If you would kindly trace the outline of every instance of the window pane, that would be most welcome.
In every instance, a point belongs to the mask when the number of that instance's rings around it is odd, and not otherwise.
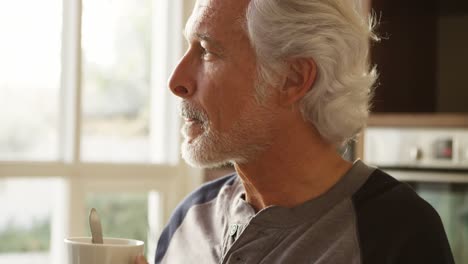
[[[61,28],[62,6],[60,0],[46,0],[42,1],[30,0],[17,0],[13,1],[1,1],[0,6],[0,103],[2,109],[0,113],[0,160],[52,160],[58,158],[58,127],[57,120],[61,57]]]
[[[145,242],[145,250],[148,249],[148,240],[155,239],[150,237],[151,229],[148,222],[148,209],[151,196],[147,193],[88,193],[86,199],[87,208],[86,215],[87,217],[91,208],[96,208],[100,217],[102,223],[103,233],[104,237],[111,237],[135,239],[140,240]],[[86,226],[86,230],[88,230],[88,235],[91,236],[91,234],[88,226]],[[151,240],[149,244],[153,244]],[[87,224],[88,219],[86,219]]]
[[[145,162],[149,160],[149,112],[151,55],[151,0],[83,0],[83,7],[82,46],[83,50],[83,125],[82,159],[89,161],[104,161]]]
[[[61,192],[63,187],[59,179],[36,179],[28,178],[14,179],[0,179],[0,207],[2,211],[2,215],[0,218],[0,263],[12,263],[21,264],[23,263],[48,264],[52,263],[51,248],[51,224],[54,216],[62,212],[57,212],[58,204],[63,199],[57,199]]]

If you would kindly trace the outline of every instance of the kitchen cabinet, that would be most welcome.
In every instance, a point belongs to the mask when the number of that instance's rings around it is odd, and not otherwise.
[[[439,112],[446,113],[461,112],[468,113],[468,85],[466,81],[468,74],[468,68],[465,64],[468,60],[468,1],[462,0],[372,0],[371,6],[380,22],[375,30],[383,40],[372,44],[371,53],[372,64],[376,65],[379,72],[379,77],[373,101],[373,112],[381,113],[390,112],[426,112],[430,113]]]

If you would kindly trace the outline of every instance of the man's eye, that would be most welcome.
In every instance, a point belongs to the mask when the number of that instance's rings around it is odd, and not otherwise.
[[[201,56],[203,60],[211,60],[215,58],[215,54],[214,54],[211,52],[203,48],[201,50]]]

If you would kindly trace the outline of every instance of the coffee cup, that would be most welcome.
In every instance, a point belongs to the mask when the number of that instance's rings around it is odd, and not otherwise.
[[[64,240],[67,246],[68,254],[68,264],[133,264],[135,257],[144,253],[144,242],[137,240],[117,238],[103,238],[103,244],[93,244],[91,237],[72,237]]]

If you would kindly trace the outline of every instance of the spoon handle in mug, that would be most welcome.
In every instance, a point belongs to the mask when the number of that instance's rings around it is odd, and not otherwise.
[[[93,207],[90,212],[89,218],[89,222],[92,236],[92,243],[97,244],[103,244],[103,239],[101,222],[96,210]]]

